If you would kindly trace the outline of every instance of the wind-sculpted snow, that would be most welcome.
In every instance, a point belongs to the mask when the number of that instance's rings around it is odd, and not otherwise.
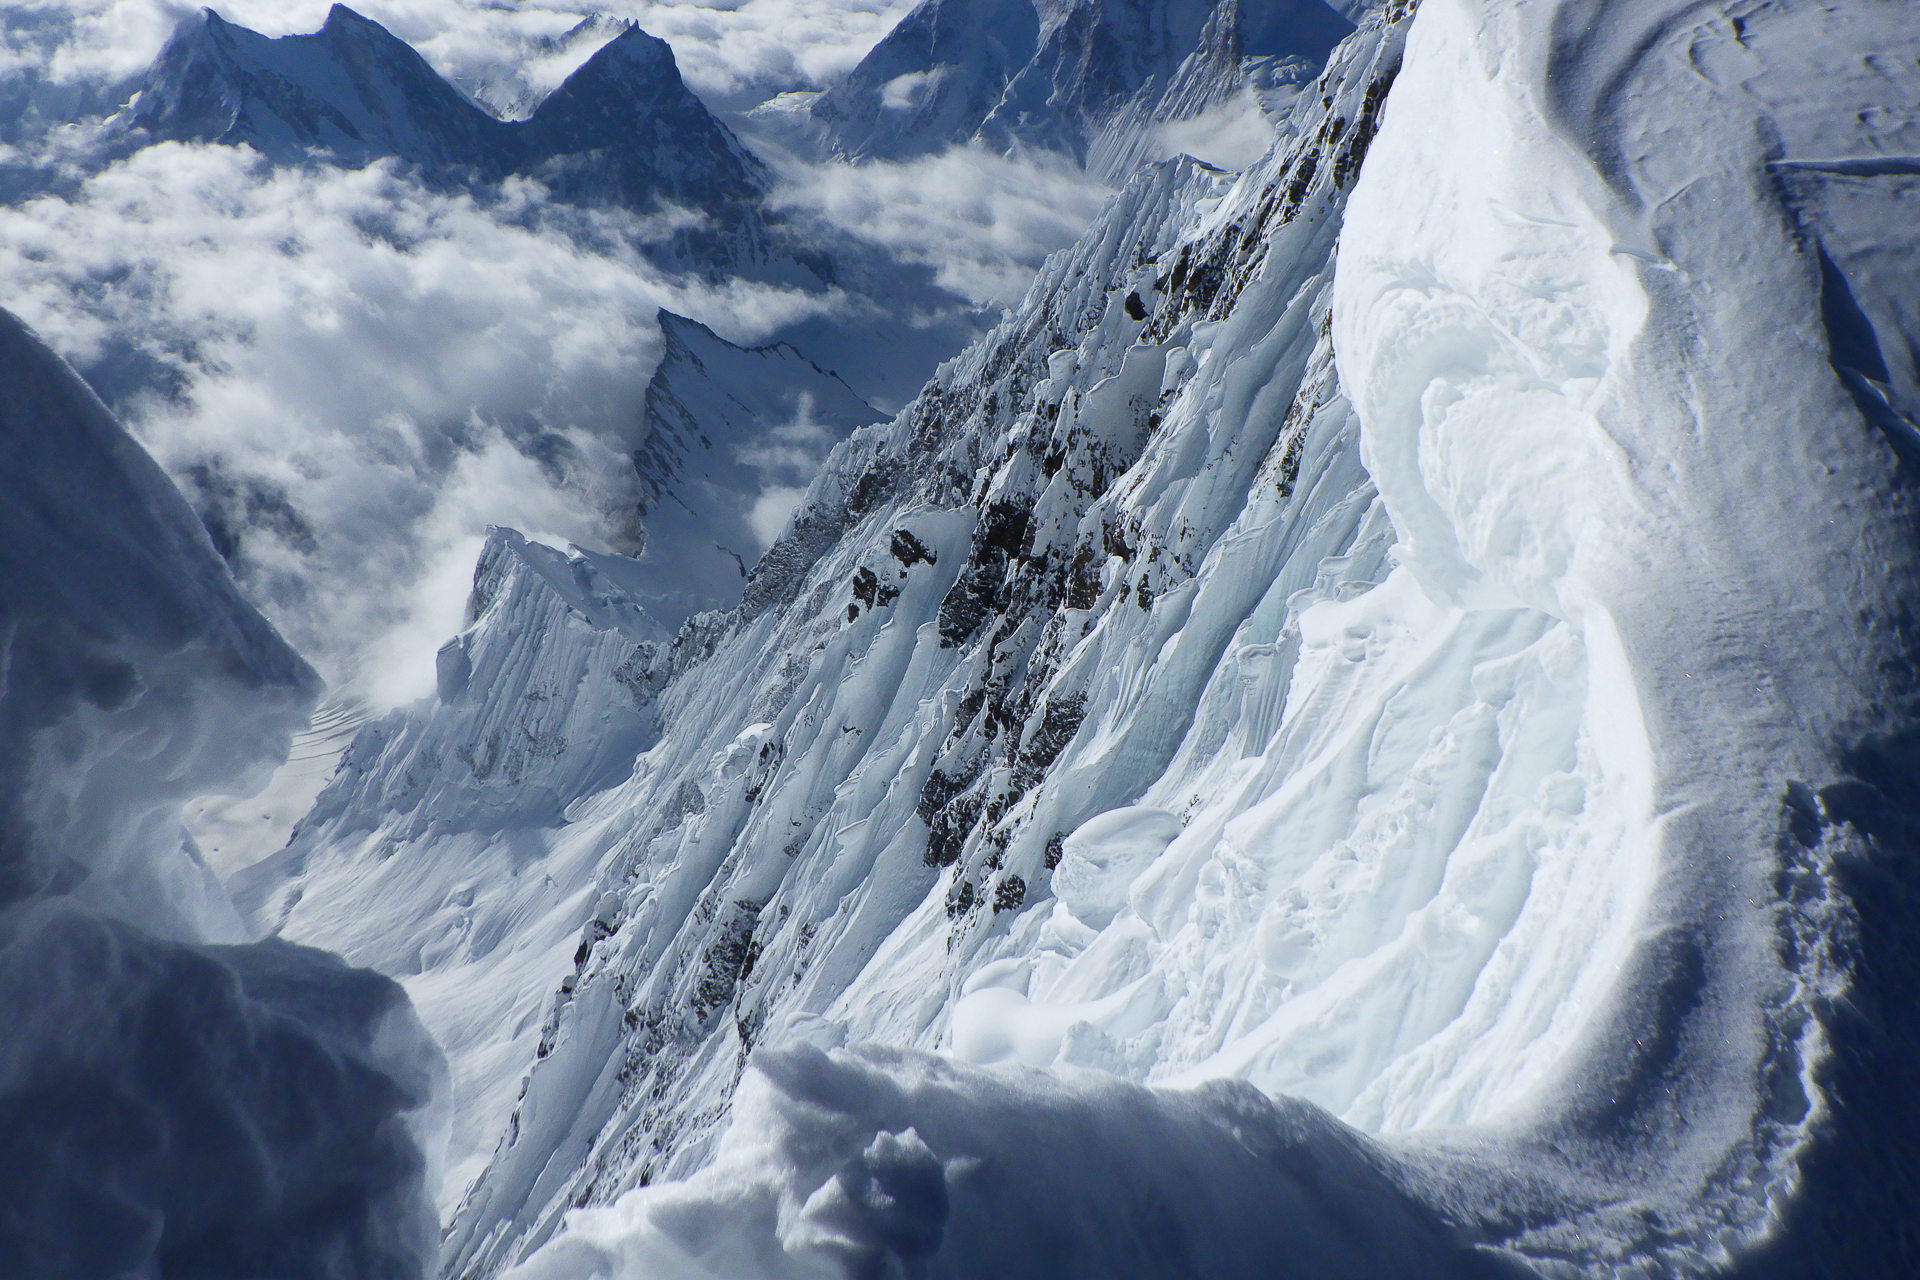
[[[393,980],[280,941],[247,945],[239,917],[180,825],[182,804],[207,791],[258,788],[317,697],[316,677],[242,598],[189,505],[72,371],[10,315],[0,312],[0,911],[0,1206],[0,1272],[30,1280],[136,1275],[272,1275],[315,1280],[419,1276],[436,1243],[430,1201],[444,1063]]]
[[[208,791],[259,785],[310,708],[319,684],[311,671],[241,597],[190,507],[72,371],[10,314],[0,313],[0,473],[7,490],[0,512],[0,619],[4,620],[5,681],[0,686],[0,907],[59,892],[166,937],[241,939],[241,925],[192,850],[181,846],[178,815],[184,801]]]
[[[693,618],[644,672],[655,734],[624,779],[597,777],[556,816],[542,791],[483,830],[438,836],[383,799],[401,769],[340,778],[262,922],[371,962],[432,936],[401,968],[468,1088],[444,1266],[454,1276],[1260,1275],[1287,1257],[1314,1274],[1902,1275],[1919,1147],[1911,1089],[1920,845],[1913,833],[1912,286],[1911,169],[1916,38],[1887,9],[1778,4],[1722,19],[1661,2],[1524,7],[1429,0],[1369,15],[1295,107],[1273,155],[1236,178],[1182,160],[1144,170],[997,330],[944,367],[905,412],[837,448],[731,613]],[[621,696],[562,592],[532,593],[522,614],[480,614],[466,645],[509,648],[589,708]],[[396,718],[392,734],[534,732],[550,717],[517,676]],[[459,789],[463,766],[417,753],[407,787]]]
[[[653,671],[660,738],[625,782],[524,827],[443,839],[415,834],[429,811],[384,814],[377,789],[345,773],[295,844],[305,850],[261,922],[406,973],[481,1124],[455,1140],[463,1170],[502,1123],[507,1135],[454,1218],[449,1263],[457,1270],[490,1271],[550,1235],[565,1208],[697,1168],[711,1150],[746,1047],[801,1012],[860,1009],[856,1031],[934,1048],[947,1033],[945,1012],[971,971],[1031,943],[1052,912],[1046,888],[1053,837],[1139,794],[1170,763],[1209,676],[1246,616],[1270,596],[1262,624],[1277,629],[1292,591],[1363,581],[1390,537],[1354,455],[1354,423],[1332,385],[1323,308],[1338,208],[1396,60],[1397,29],[1375,27],[1339,59],[1297,130],[1303,142],[1240,182],[1184,161],[1145,171],[1073,252],[1050,262],[1021,311],[954,363],[894,422],[854,433],[758,567],[737,613],[692,621]],[[485,704],[515,716],[511,681],[488,705],[470,680],[461,705],[415,714],[471,722]],[[453,945],[417,948],[414,912],[446,917]],[[1235,552],[1199,604],[1195,577],[1223,537]],[[410,755],[419,788],[465,764]],[[509,1118],[499,1107],[530,1047],[535,1065]],[[1102,729],[1095,749],[1065,754],[1084,720]],[[1118,683],[1087,699],[1098,668],[1124,662]],[[380,816],[378,831],[331,817],[334,806]],[[618,696],[604,679],[575,687],[582,702]],[[560,995],[540,1007],[528,994],[559,979]],[[1351,567],[1320,569],[1322,559],[1352,551]],[[540,656],[569,671],[565,644]]]

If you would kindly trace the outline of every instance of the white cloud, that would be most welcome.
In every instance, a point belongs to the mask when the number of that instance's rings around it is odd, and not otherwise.
[[[869,162],[860,164],[783,162],[777,201],[793,211],[821,219],[844,233],[880,246],[902,260],[933,266],[939,285],[978,304],[1017,304],[1047,254],[1070,245],[1111,196],[1113,191],[1063,159],[1044,153],[1000,156],[978,148],[965,147],[905,163]]]
[[[243,149],[165,144],[91,178],[71,201],[48,196],[0,212],[0,299],[117,397],[130,425],[189,493],[244,525],[236,568],[248,592],[328,675],[383,703],[418,692],[436,645],[455,628],[476,541],[488,523],[510,524],[554,541],[617,545],[633,499],[627,454],[657,350],[653,311],[662,305],[751,342],[836,300],[749,284],[721,288],[665,278],[632,251],[589,252],[561,232],[541,230],[523,203],[488,209],[465,197],[429,193],[380,165],[359,172],[268,170]]]
[[[763,552],[778,538],[793,510],[805,496],[806,488],[801,486],[771,487],[762,491],[756,498],[748,514],[748,523],[759,543],[759,550]]]
[[[1206,112],[1188,120],[1161,124],[1155,128],[1153,158],[1162,160],[1182,153],[1223,169],[1238,171],[1258,162],[1274,144],[1278,136],[1274,124],[1267,118],[1253,94],[1243,90]]]
[[[910,72],[893,78],[882,85],[881,106],[889,110],[908,110],[918,105],[936,80],[938,69],[932,71]]]
[[[656,353],[655,308],[699,318],[733,342],[756,343],[802,318],[874,309],[845,295],[668,279],[623,243],[642,223],[629,215],[547,209],[533,184],[513,185],[497,206],[427,190],[380,164],[357,172],[272,170],[243,149],[162,144],[92,176],[69,198],[45,196],[0,211],[0,299],[93,378],[191,497],[238,529],[237,573],[249,593],[344,692],[388,704],[423,690],[436,645],[456,627],[475,548],[487,523],[509,524],[550,541],[621,547],[634,499],[626,457]],[[966,149],[904,165],[785,162],[781,201],[793,214],[935,272],[939,284],[977,304],[1016,302],[1045,254],[1072,241],[1109,192],[1053,157],[1006,158]],[[690,81],[705,94],[744,103],[844,73],[911,5],[912,0],[749,0],[733,5],[619,0],[597,8],[669,38]],[[552,45],[588,11],[574,0],[362,0],[354,6],[417,45],[441,71],[473,82],[506,75],[543,92],[594,47]],[[190,7],[178,0],[14,0],[0,9],[0,66],[36,68],[52,81],[103,83],[139,72]],[[767,480],[749,520],[764,546],[779,531],[822,444],[804,414],[757,465]],[[224,0],[223,16],[275,36],[318,29],[331,0]]]

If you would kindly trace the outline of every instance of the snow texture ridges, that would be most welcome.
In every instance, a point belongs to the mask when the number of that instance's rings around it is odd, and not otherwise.
[[[1168,1274],[1181,1260],[1128,1236],[1136,1194],[1166,1208],[1164,1241],[1205,1239],[1205,1274],[1261,1274],[1283,1249],[1372,1273],[1898,1275],[1911,1250],[1915,950],[1899,923],[1920,895],[1912,825],[1914,536],[1911,197],[1913,34],[1886,8],[1781,3],[1723,19],[1668,3],[1395,3],[1369,13],[1294,107],[1274,153],[1236,178],[1181,160],[1143,170],[995,331],[947,364],[908,409],[840,445],[729,613],[693,617],[648,668],[658,733],[624,779],[567,805],[564,824],[415,839],[369,786],[340,797],[377,825],[324,833],[277,892],[285,933],[374,958],[408,912],[429,912],[453,943],[419,950],[408,982],[496,1129],[464,1136],[444,1266],[452,1276],[1022,1274]],[[1217,1213],[1184,1186],[1237,1166],[1251,1146],[1274,1205],[1322,1174],[1313,1213]],[[1018,1188],[1062,1151],[1092,1170],[1000,1206],[1001,1235],[980,1229],[996,1175]],[[614,693],[598,672],[566,686],[589,707]],[[572,638],[527,661],[571,672]],[[519,622],[488,643],[538,645]]]

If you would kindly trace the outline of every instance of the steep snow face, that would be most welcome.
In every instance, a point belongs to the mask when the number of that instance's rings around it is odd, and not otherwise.
[[[1242,6],[1238,0],[1131,0],[1127,3],[1034,4],[1032,0],[925,0],[848,75],[809,108],[839,152],[850,157],[901,159],[976,140],[998,150],[1034,145],[1097,161],[1104,172],[1123,178],[1140,158],[1125,145],[1143,137],[1142,125],[1199,115],[1242,87],[1243,57],[1301,61],[1308,77],[1350,25],[1317,0]]]
[[[541,1020],[574,952],[577,935],[618,908],[590,885],[600,845],[566,839],[576,804],[624,779],[660,734],[652,669],[668,638],[635,601],[644,580],[633,561],[581,552],[570,557],[501,529],[491,535],[476,575],[469,627],[439,651],[437,699],[419,710],[394,712],[356,735],[335,776],[284,849],[236,876],[229,885],[241,907],[295,937],[328,937],[358,961],[405,980],[435,1037],[449,1054],[459,1106],[451,1134],[445,1194],[457,1197],[474,1176],[511,1113],[520,1072],[544,1048]]]
[[[644,401],[645,432],[633,459],[641,481],[644,546],[637,552],[646,584],[640,598],[653,618],[672,629],[696,612],[729,608],[738,603],[748,569],[772,543],[831,448],[855,429],[882,419],[841,380],[784,343],[749,349],[729,344],[700,323],[662,311],[659,318],[664,349]]]
[[[1637,1199],[1680,1209],[1659,1235],[1597,1204],[1585,1221],[1523,1233],[1524,1248],[1552,1253],[1586,1230],[1584,1246],[1699,1266],[1772,1217],[1765,1266],[1862,1274],[1897,1268],[1886,1223],[1906,1217],[1896,1198],[1836,1171],[1911,1155],[1913,1110],[1871,1082],[1914,1058],[1905,1033],[1864,1044],[1846,1005],[1880,998],[1913,971],[1912,948],[1886,934],[1887,902],[1913,903],[1912,838],[1885,816],[1906,804],[1912,718],[1908,611],[1914,580],[1910,393],[1914,256],[1916,35],[1894,7],[1776,4],[1711,16],[1671,4],[1514,9],[1432,0],[1422,8],[1389,118],[1350,211],[1335,299],[1340,371],[1366,424],[1364,455],[1403,536],[1401,563],[1436,597],[1477,609],[1522,601],[1584,637],[1595,748],[1630,783],[1654,877],[1614,994],[1543,1111],[1549,1133],[1576,1137],[1576,1165],[1633,1169]],[[1848,1259],[1815,1259],[1816,1239],[1847,1239]]]
[[[1913,796],[1911,386],[1913,56],[1897,12],[1776,4],[1719,23],[1666,4],[1513,7],[1430,0],[1369,15],[1287,120],[1283,147],[1236,179],[1183,161],[1145,170],[995,332],[945,367],[906,412],[840,446],[729,614],[696,619],[644,662],[655,736],[630,772],[513,836],[513,811],[463,842],[416,834],[370,782],[343,775],[336,803],[369,819],[314,824],[301,860],[260,879],[261,923],[375,959],[405,910],[445,912],[456,942],[409,979],[475,1098],[444,1265],[450,1275],[642,1276],[1262,1274],[1283,1253],[1326,1275],[1682,1274],[1735,1264],[1762,1275],[1895,1270],[1914,1146],[1911,910],[1920,897]],[[471,684],[405,724],[534,726],[551,711]],[[524,647],[531,670],[570,672],[577,648],[494,614],[471,642]],[[514,947],[558,981],[545,1003],[491,966]],[[611,702],[615,675],[568,682],[587,706]],[[411,787],[460,774],[422,752]]]
[[[0,313],[0,849],[0,1006],[8,1020],[0,1071],[0,1270],[23,1278],[180,1273],[282,1275],[307,1280],[418,1273],[436,1243],[430,1206],[435,1099],[444,1100],[444,1063],[392,980],[286,942],[234,946],[246,933],[179,823],[183,801],[204,791],[258,788],[313,704],[318,680],[239,594],[187,503],[70,369],[9,314]]]
[[[241,597],[187,503],[70,369],[10,315],[0,313],[0,353],[7,391],[0,403],[0,463],[9,495],[0,516],[0,602],[5,618],[5,682],[0,692],[0,822],[6,850],[0,906],[58,892],[165,937],[238,941],[245,934],[178,827],[181,804],[210,790],[257,787],[311,707],[318,679]]]
[[[341,775],[342,804],[380,816],[380,833],[310,823],[300,863],[261,875],[259,922],[295,938],[328,939],[362,962],[407,938],[392,915],[414,907],[498,922],[426,957],[410,983],[483,1118],[506,1132],[454,1219],[449,1266],[492,1272],[555,1231],[566,1208],[698,1167],[710,1154],[747,1046],[802,1026],[935,1049],[961,1034],[947,1014],[977,970],[985,988],[1041,943],[1073,951],[1094,928],[1056,917],[1047,885],[1056,835],[1138,797],[1170,764],[1221,657],[1250,616],[1248,664],[1279,655],[1288,595],[1313,586],[1334,597],[1376,576],[1391,533],[1355,456],[1355,424],[1332,383],[1323,305],[1338,214],[1397,60],[1398,25],[1375,24],[1343,52],[1296,122],[1301,143],[1238,182],[1185,161],[1148,170],[1073,251],[1051,262],[1020,311],[952,366],[895,422],[854,433],[759,566],[736,613],[691,624],[653,670],[660,737],[625,782],[569,806],[566,826],[463,842],[417,837],[363,780]],[[521,944],[571,967],[537,1031],[473,973]],[[1144,1081],[1160,1069],[1150,1027],[1087,1027],[1068,1061],[1095,1061],[1103,1038],[1137,1038],[1113,1063]],[[418,778],[463,767],[420,755]],[[475,720],[480,703],[423,713]],[[496,1111],[532,1064],[510,1118]],[[1280,691],[1268,689],[1266,733],[1276,725]],[[1286,657],[1260,670],[1284,683]],[[574,696],[609,698],[605,683]]]

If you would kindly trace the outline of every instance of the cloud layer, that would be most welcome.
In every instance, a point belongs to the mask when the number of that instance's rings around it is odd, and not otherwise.
[[[898,260],[933,267],[938,285],[977,304],[1016,305],[1047,254],[1070,245],[1112,195],[1112,190],[1064,160],[1045,153],[1001,156],[974,147],[957,147],[942,154],[902,163],[873,161],[858,165],[786,163],[779,166],[781,184],[774,199],[795,213],[819,219],[842,233],[882,248]]]
[[[731,338],[750,341],[835,303],[834,296],[666,279],[609,233],[596,249],[539,223],[525,203],[486,208],[465,197],[428,193],[383,165],[356,172],[269,170],[242,149],[163,144],[90,178],[71,200],[48,196],[0,212],[0,297],[94,380],[201,509],[248,592],[329,677],[380,704],[404,700],[429,688],[433,648],[458,625],[474,554],[487,523],[510,524],[551,541],[616,547],[631,531],[630,449],[658,343],[652,315],[661,306],[703,320]]]

